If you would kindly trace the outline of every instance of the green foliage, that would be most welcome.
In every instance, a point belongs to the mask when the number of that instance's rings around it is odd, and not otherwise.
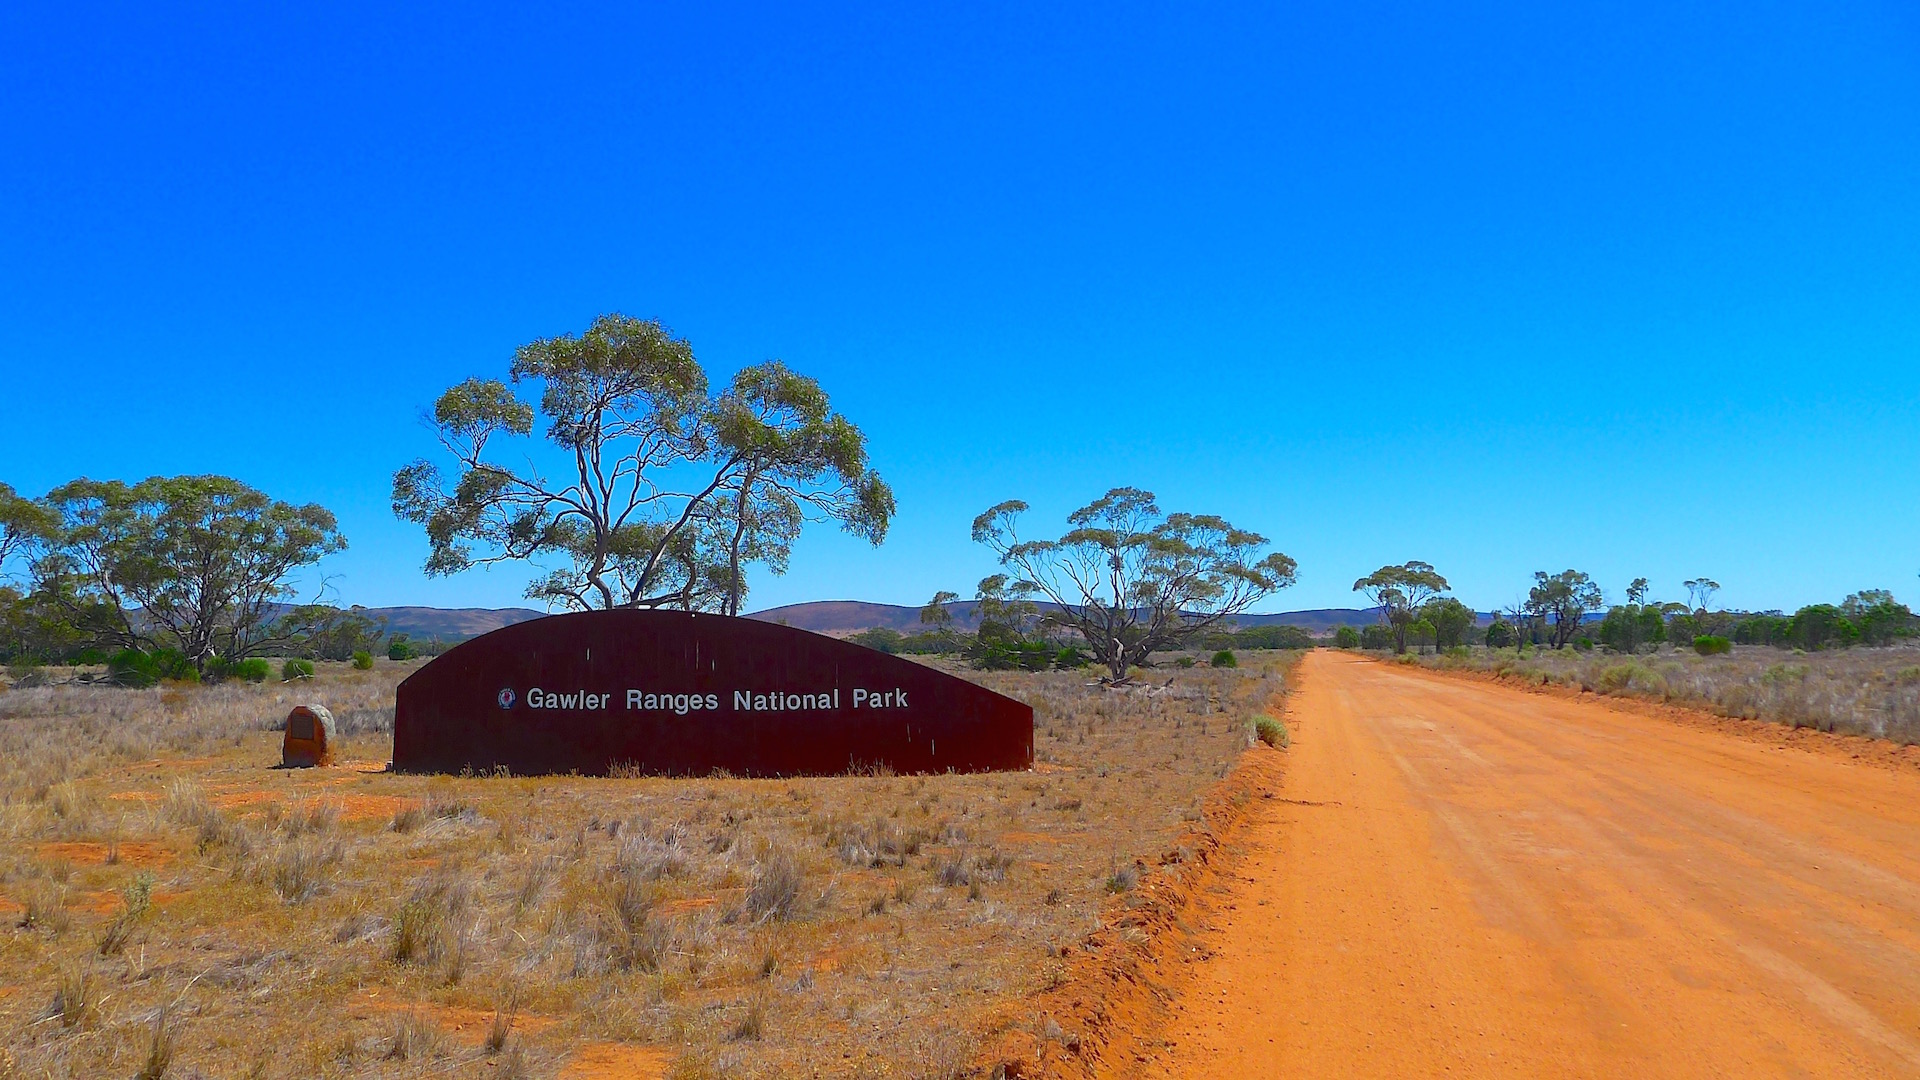
[[[1575,638],[1587,613],[1598,609],[1602,602],[1601,589],[1586,573],[1569,569],[1556,575],[1550,575],[1543,571],[1535,572],[1535,584],[1530,590],[1526,606],[1529,613],[1535,617],[1552,619],[1551,646],[1557,650],[1563,648]]]
[[[159,665],[154,664],[154,658],[139,650],[121,650],[108,657],[108,681],[117,686],[128,686],[135,690],[159,682]]]
[[[1230,633],[1208,634],[1202,644],[1207,649],[1231,648],[1236,649],[1276,649],[1299,650],[1314,648],[1317,643],[1312,633],[1301,627],[1290,625],[1266,625],[1239,629]]]
[[[847,640],[853,643],[888,654],[895,654],[901,651],[905,636],[889,628],[875,627],[850,636]]]
[[[1775,645],[1786,646],[1791,643],[1793,619],[1779,615],[1761,614],[1738,619],[1731,638],[1735,643],[1746,645]]]
[[[1237,615],[1265,596],[1294,583],[1298,569],[1293,559],[1276,551],[1261,556],[1267,538],[1235,527],[1218,516],[1161,512],[1152,493],[1134,488],[1115,488],[1068,516],[1069,531],[1054,540],[1024,540],[1018,534],[1018,517],[1029,507],[1016,499],[991,507],[973,520],[972,539],[993,549],[1014,576],[1006,585],[1008,596],[1041,596],[1055,605],[1048,618],[1078,631],[1088,650],[1117,683],[1157,650],[1172,649]]]
[[[160,646],[184,655],[197,672],[216,656],[245,656],[273,637],[275,606],[287,597],[294,572],[346,547],[332,514],[318,505],[297,506],[275,500],[236,480],[218,476],[156,477],[131,485],[118,481],[75,480],[52,491],[40,503],[45,519],[43,556],[34,563],[35,589],[88,642],[151,651]]]
[[[1489,625],[1486,632],[1485,641],[1489,648],[1498,649],[1507,647],[1516,643],[1516,630],[1513,624],[1502,618],[1496,617]]]
[[[352,666],[357,670],[371,670],[374,665],[374,658],[370,652],[362,650],[354,653],[352,657]]]
[[[1477,619],[1476,612],[1454,597],[1441,597],[1429,601],[1420,608],[1420,621],[1426,623],[1437,650],[1443,650],[1461,645]]]
[[[410,640],[408,635],[403,633],[394,633],[387,643],[387,655],[390,660],[401,661],[412,659],[415,655],[414,645]]]
[[[1647,587],[1646,578],[1635,579],[1628,592],[1630,602],[1610,608],[1597,629],[1598,641],[1614,652],[1636,654],[1645,646],[1666,640],[1666,624],[1661,607],[1645,602]]]
[[[123,649],[108,659],[107,681],[115,685],[131,688],[151,687],[161,681],[200,682],[200,673],[179,650],[157,649],[150,652],[134,649]]]
[[[1449,589],[1449,583],[1428,563],[1416,560],[1396,566],[1384,566],[1354,583],[1353,590],[1367,595],[1380,610],[1383,622],[1393,628],[1393,647],[1397,653],[1405,654],[1408,636],[1428,599]]]
[[[250,683],[263,683],[271,675],[271,665],[266,659],[257,657],[243,660],[233,665],[232,676]]]
[[[1054,666],[1061,670],[1073,670],[1086,667],[1090,661],[1089,657],[1081,649],[1070,646],[1066,646],[1059,649],[1054,658]]]
[[[1058,653],[1055,646],[1046,641],[1025,641],[1009,638],[991,638],[979,637],[968,653],[968,659],[975,668],[982,670],[1015,670],[1044,671],[1051,667]]]
[[[1697,653],[1703,656],[1721,655],[1729,653],[1732,647],[1732,643],[1728,638],[1708,635],[1701,635],[1693,639],[1692,646]]]
[[[1347,649],[1359,648],[1361,642],[1361,633],[1352,626],[1342,625],[1335,630],[1334,637],[1334,644],[1336,648]]]
[[[280,638],[287,643],[288,650],[316,660],[347,661],[360,652],[374,653],[386,636],[386,619],[367,615],[364,606],[341,609],[324,605],[308,605],[296,609],[283,618]]]
[[[1583,636],[1575,639],[1572,643],[1574,648],[1578,651],[1585,652],[1592,651],[1595,646],[1595,641],[1589,637]]]
[[[1218,668],[1235,668],[1239,667],[1236,656],[1229,650],[1221,650],[1214,653],[1210,661],[1211,666]]]
[[[1789,631],[1789,641],[1796,647],[1812,651],[1853,645],[1860,639],[1859,629],[1844,615],[1839,607],[1829,604],[1817,604],[1801,608],[1792,618]]]
[[[1360,646],[1367,650],[1384,650],[1396,648],[1397,640],[1393,630],[1387,626],[1379,624],[1373,624],[1362,628],[1360,632]]]
[[[1290,734],[1283,722],[1266,715],[1258,715],[1252,722],[1255,736],[1262,742],[1279,749],[1287,749],[1290,745]]]
[[[868,467],[864,435],[829,403],[818,383],[773,360],[743,369],[715,396],[690,344],[655,322],[608,313],[579,334],[532,341],[517,350],[506,381],[472,378],[445,391],[434,408],[438,436],[458,472],[449,485],[433,462],[417,461],[394,474],[391,501],[396,516],[424,527],[431,548],[426,570],[440,576],[499,561],[548,561],[564,565],[529,586],[529,597],[572,608],[683,606],[739,614],[747,565],[761,564],[780,574],[805,521],[824,518],[877,545],[885,536],[895,505],[891,489]],[[501,445],[536,436],[536,423],[570,466],[552,482]],[[515,395],[521,386],[539,388],[538,410]]]
[[[1913,615],[1906,605],[1897,603],[1890,592],[1883,590],[1864,590],[1848,596],[1841,605],[1841,613],[1858,631],[1860,643],[1869,646],[1882,646],[1914,634]]]
[[[282,668],[282,681],[290,681],[310,679],[314,676],[314,666],[312,662],[304,659],[294,658],[286,661]]]
[[[1174,662],[1176,667],[1182,669],[1190,669],[1196,666],[1196,662],[1192,656],[1183,655],[1176,658]]]

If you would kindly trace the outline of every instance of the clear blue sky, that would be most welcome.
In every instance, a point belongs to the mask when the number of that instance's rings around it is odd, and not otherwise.
[[[863,429],[901,504],[890,541],[877,551],[824,530],[803,540],[786,579],[756,578],[750,607],[829,597],[918,603],[943,586],[967,593],[992,564],[966,537],[976,511],[1017,496],[1048,521],[1119,483],[1154,489],[1167,507],[1226,514],[1300,559],[1301,582],[1266,609],[1357,605],[1350,582],[1386,561],[1430,560],[1478,607],[1508,603],[1537,569],[1588,569],[1616,596],[1638,574],[1669,600],[1697,573],[1720,579],[1728,605],[1790,608],[1872,585],[1920,595],[1920,21],[1913,4],[1453,5],[1445,12],[1387,5],[954,5],[943,11],[696,5],[567,12],[551,5],[107,7],[24,2],[0,16],[0,386],[0,479],[34,495],[69,477],[215,471],[337,511],[352,548],[325,565],[343,602],[516,605],[524,574],[423,578],[424,539],[387,510],[391,471],[433,447],[419,414],[447,384],[502,371],[516,343],[579,329],[604,310],[659,318],[689,338],[715,375],[773,356],[815,375]]]

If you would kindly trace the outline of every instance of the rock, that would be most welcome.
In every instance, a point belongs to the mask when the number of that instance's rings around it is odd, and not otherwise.
[[[337,728],[333,717],[326,707],[316,704],[304,704],[295,707],[288,715],[283,740],[283,767],[313,767],[332,764],[332,748],[337,736]]]

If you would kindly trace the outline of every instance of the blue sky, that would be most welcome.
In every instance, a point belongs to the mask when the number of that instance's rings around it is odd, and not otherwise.
[[[516,605],[526,575],[502,570],[427,581],[424,537],[387,510],[390,473],[434,446],[418,417],[443,387],[473,374],[500,374],[517,343],[580,329],[604,310],[658,318],[689,338],[716,378],[771,356],[816,376],[859,425],[901,502],[891,539],[878,551],[823,530],[803,539],[787,578],[756,578],[750,607],[830,597],[918,603],[938,587],[966,592],[993,564],[966,536],[973,514],[1010,496],[1032,502],[1037,526],[1121,483],[1261,531],[1301,562],[1301,582],[1264,609],[1357,605],[1350,582],[1385,562],[1431,560],[1477,606],[1509,603],[1536,570],[1587,569],[1616,596],[1639,574],[1670,600],[1687,576],[1714,575],[1729,606],[1790,608],[1869,586],[1920,596],[1920,14],[1899,4],[1457,5],[1445,12],[1390,5],[986,5],[894,12],[794,5],[548,10],[546,6],[125,8],[22,3],[0,16],[0,354],[9,418],[0,428],[0,479],[34,495],[69,477],[215,471],[337,511],[352,548],[324,566],[343,602]]]

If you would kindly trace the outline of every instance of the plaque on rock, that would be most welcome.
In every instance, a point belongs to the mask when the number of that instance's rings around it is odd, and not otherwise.
[[[742,618],[674,611],[621,609],[548,616],[496,630],[451,649],[404,680],[398,687],[394,725],[394,769],[414,772],[507,771],[522,775],[623,771],[665,775],[706,775],[720,769],[739,776],[829,775],[882,766],[901,774],[1029,769],[1033,761],[1033,710],[1022,702],[920,664],[808,631]]]

